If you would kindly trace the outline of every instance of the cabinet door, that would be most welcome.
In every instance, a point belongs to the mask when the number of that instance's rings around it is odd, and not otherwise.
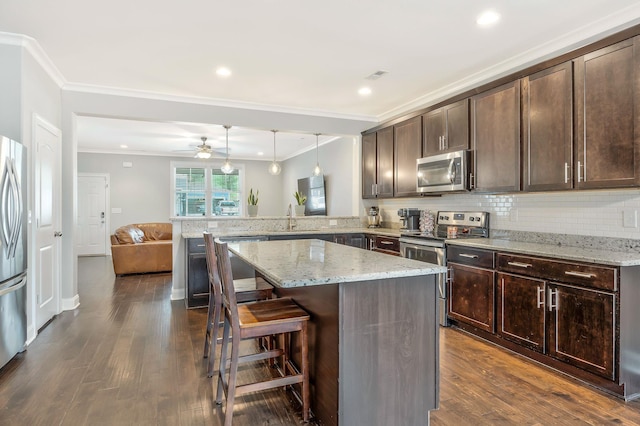
[[[370,133],[362,136],[362,198],[375,198],[375,188],[377,173],[377,160],[376,137],[376,133]]]
[[[351,235],[347,235],[346,244],[350,246],[359,248],[363,249],[367,248],[367,242],[364,234],[349,234]]]
[[[544,353],[545,343],[545,281],[507,274],[497,273],[498,292],[497,333],[505,339],[513,341],[536,351]]]
[[[195,254],[189,254],[187,257],[188,262],[187,269],[187,296],[186,301],[188,309],[189,308],[208,306],[209,296],[209,289],[208,274],[206,262],[206,253],[197,253]]]
[[[523,190],[528,191],[538,191],[571,189],[573,185],[571,176],[573,136],[572,129],[573,117],[572,94],[572,63],[568,62],[524,78],[522,82],[523,132]]]
[[[549,287],[548,293],[549,327],[549,341],[548,354],[565,362],[610,379],[614,379],[615,344],[616,302],[614,294],[553,283]]]
[[[445,134],[445,128],[444,109],[440,108],[422,115],[423,121],[423,155],[426,156],[440,153],[442,149],[442,139]]]
[[[377,198],[393,197],[394,181],[394,133],[393,126],[377,131],[377,176],[376,180],[377,186]]]
[[[475,96],[471,99],[472,117],[472,135],[475,164],[474,179],[474,189],[485,192],[493,192],[516,191],[520,190],[520,80],[513,82]]]
[[[594,52],[576,60],[575,68],[576,90],[576,136],[577,146],[576,167],[577,187],[582,189],[593,188],[606,188],[636,186],[640,183],[639,122],[636,104],[640,96],[640,53],[638,49],[639,38],[635,37]]]
[[[456,151],[465,149],[469,149],[469,99],[460,101],[444,107],[444,116],[446,132],[443,142],[445,151]]]
[[[399,197],[413,196],[418,195],[416,169],[417,159],[421,158],[422,154],[422,117],[418,116],[401,123],[395,126],[394,157],[395,185],[394,192],[394,196]]]
[[[494,333],[494,302],[495,298],[494,283],[494,271],[450,263],[449,262],[450,271],[449,294],[449,317],[474,326],[480,329]]]

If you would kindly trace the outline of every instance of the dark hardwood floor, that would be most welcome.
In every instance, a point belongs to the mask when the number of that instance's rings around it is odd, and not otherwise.
[[[206,309],[186,310],[182,301],[170,301],[171,274],[136,275],[116,278],[109,258],[89,257],[79,259],[79,289],[81,305],[77,310],[60,314],[39,335],[26,352],[18,355],[0,371],[0,425],[220,425],[222,418],[221,410],[213,401],[212,380],[206,378],[206,363],[202,357]],[[611,424],[640,425],[640,402],[626,403],[494,346],[452,329],[441,329],[441,378],[440,409],[431,413],[432,425],[606,425]],[[240,396],[234,415],[234,425],[303,425],[299,409],[287,392],[276,390]],[[241,380],[268,374],[268,367],[261,365],[243,366]]]

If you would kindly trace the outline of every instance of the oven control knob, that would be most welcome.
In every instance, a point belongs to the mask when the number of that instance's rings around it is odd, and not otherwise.
[[[471,222],[475,221],[475,218],[474,217],[470,217],[470,221],[473,221]]]
[[[476,217],[476,221],[480,222],[479,221],[482,219],[480,217]]]
[[[440,221],[441,220],[444,220],[444,216],[439,216]]]

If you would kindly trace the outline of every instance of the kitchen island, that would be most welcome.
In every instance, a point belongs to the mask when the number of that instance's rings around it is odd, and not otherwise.
[[[386,425],[395,424],[423,426],[429,423],[429,411],[438,408],[438,380],[439,376],[437,290],[436,275],[447,272],[444,267],[368,251],[319,240],[270,241],[229,243],[230,251],[254,268],[257,273],[273,284],[278,297],[290,297],[310,313],[309,336],[311,408],[316,419],[323,425]]]

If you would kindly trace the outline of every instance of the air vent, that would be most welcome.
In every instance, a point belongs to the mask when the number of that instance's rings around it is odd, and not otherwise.
[[[370,80],[376,80],[388,73],[388,71],[380,70],[379,70],[366,77],[365,79]]]

